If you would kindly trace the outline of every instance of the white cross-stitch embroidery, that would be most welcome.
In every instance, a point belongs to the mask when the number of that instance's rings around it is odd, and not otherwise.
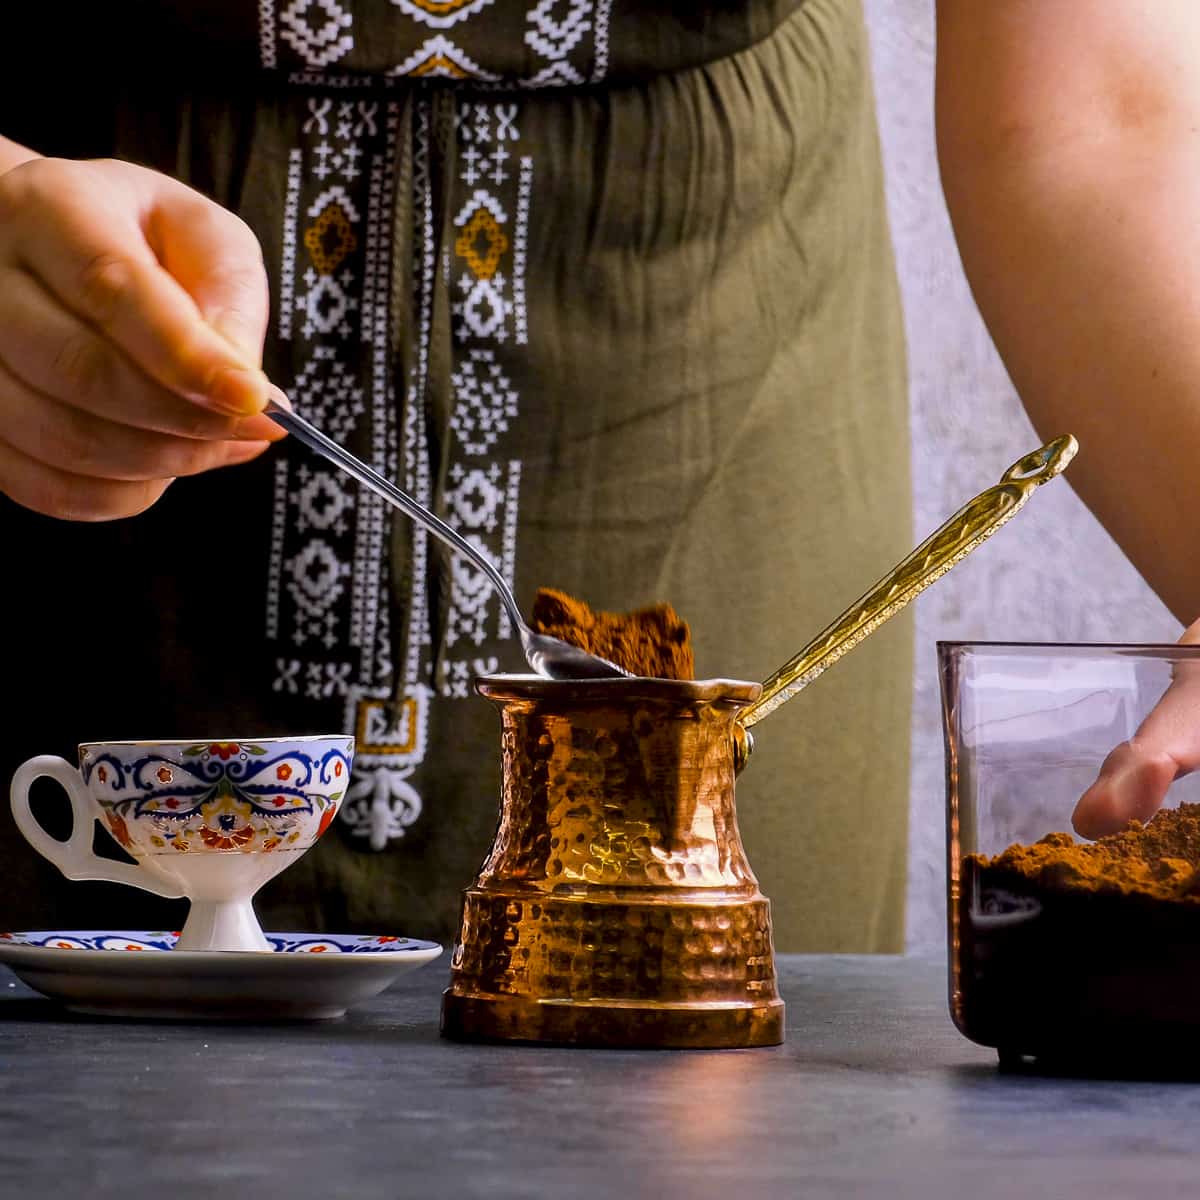
[[[406,829],[418,819],[422,811],[422,797],[408,781],[411,772],[381,766],[368,773],[355,772],[339,815],[354,835],[367,838],[371,849],[378,851],[385,849],[389,841],[404,836]]]
[[[346,513],[351,508],[345,492],[340,485],[341,481],[327,471],[313,471],[297,492],[296,499],[299,512],[297,519],[297,531],[303,533],[311,531],[331,531],[343,536],[347,531]]]
[[[451,416],[440,507],[448,519],[511,577],[516,563],[521,464],[513,448],[521,404],[503,353],[529,337],[524,288],[534,157],[515,157],[521,107],[509,98],[459,103],[455,127],[458,171],[447,181],[453,234],[438,263],[429,169],[430,99],[415,98],[410,179],[414,232],[416,362],[411,379],[398,385],[391,356],[394,192],[398,182],[399,104],[381,99],[340,99],[330,88],[354,86],[352,77],[312,76],[288,162],[281,234],[278,335],[292,350],[291,396],[300,411],[426,504],[435,503],[424,408],[435,272],[444,268],[452,293]],[[339,817],[352,834],[379,850],[418,820],[432,705],[467,697],[475,674],[499,669],[498,646],[511,634],[508,619],[482,575],[452,557],[442,646],[431,645],[426,534],[405,522],[400,528],[411,540],[401,657],[393,664],[390,553],[394,517],[383,502],[293,446],[276,460],[265,627],[277,650],[272,688],[279,695],[314,706],[336,706],[357,740],[354,779]],[[260,0],[265,63],[270,28],[314,70],[338,60],[353,48],[352,20],[346,0],[299,0],[277,7]],[[440,34],[426,40],[397,72],[452,78],[495,79]],[[404,0],[434,19],[422,22],[437,29],[482,17],[486,3]]]
[[[259,0],[259,42],[262,66],[269,71],[277,66],[276,43],[276,32],[274,0]]]
[[[556,62],[563,60],[592,27],[590,19],[593,5],[589,0],[540,0],[529,13],[527,19],[532,28],[526,32],[525,39],[529,45],[546,58]],[[560,19],[555,19],[556,10],[566,7]]]
[[[364,390],[357,378],[337,357],[332,346],[318,346],[295,380],[290,393],[301,413],[336,441],[346,441],[365,412]]]
[[[457,403],[452,420],[452,427],[464,452],[472,456],[486,454],[496,443],[500,435],[509,431],[509,422],[518,415],[516,394],[491,352],[485,349],[473,349],[452,376]]]
[[[279,294],[292,297],[287,309],[301,318],[295,327],[280,316],[280,332],[292,340],[295,374],[290,391],[297,408],[341,442],[353,444],[369,428],[365,452],[377,470],[394,477],[400,473],[392,385],[387,368],[391,227],[398,107],[378,101],[335,101],[324,95],[307,96],[298,144],[290,151]],[[268,590],[267,633],[285,652],[278,657],[274,691],[318,703],[356,704],[355,695],[390,684],[392,668],[387,613],[390,589],[386,553],[389,517],[382,502],[300,450],[277,458]],[[372,348],[364,355],[359,348],[365,340]]]
[[[525,8],[527,28],[523,38],[536,60],[523,73],[502,78],[480,46],[489,46],[489,21],[493,14],[506,22],[496,33],[506,30],[515,4],[497,5],[494,0],[389,0],[397,22],[412,22],[413,29],[456,30],[457,37],[470,28],[475,55],[439,31],[390,67],[391,77],[443,78],[536,87],[564,86],[600,81],[608,76],[612,0],[537,0]],[[258,0],[260,54],[264,68],[278,67],[280,39],[295,52],[303,67],[289,76],[297,86],[319,85],[325,88],[362,88],[376,85],[370,75],[325,71],[355,51],[353,4],[346,0],[282,0]],[[412,44],[400,30],[397,45]],[[372,19],[383,20],[381,13],[372,12]]]
[[[459,297],[452,306],[455,336],[462,347],[452,376],[455,404],[450,426],[455,435],[444,506],[450,519],[510,580],[514,575],[521,460],[505,450],[519,419],[519,395],[503,367],[501,351],[513,342],[517,262],[513,248],[527,237],[528,203],[521,214],[519,184],[503,165],[509,154],[503,144],[518,141],[517,104],[501,100],[460,104],[456,128],[459,145],[459,170],[466,197],[454,209],[455,236],[452,277]],[[446,625],[446,655],[439,668],[438,694],[453,699],[469,694],[467,684],[485,660],[478,649],[511,633],[507,615],[482,574],[455,554],[451,562],[451,593]],[[519,265],[521,294],[524,288],[524,260]]]
[[[354,45],[353,35],[343,31],[351,28],[353,17],[335,0],[292,0],[279,15],[282,37],[305,61],[310,67],[323,68],[343,57]]]
[[[607,76],[609,63],[609,30],[612,0],[597,0],[594,19],[594,45],[593,68],[591,74],[591,82],[600,82]]]

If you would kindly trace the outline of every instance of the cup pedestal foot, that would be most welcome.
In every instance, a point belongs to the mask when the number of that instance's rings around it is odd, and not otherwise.
[[[271,947],[264,935],[253,910],[250,898],[234,901],[192,901],[188,916],[176,945],[176,950],[219,951],[271,951]]]

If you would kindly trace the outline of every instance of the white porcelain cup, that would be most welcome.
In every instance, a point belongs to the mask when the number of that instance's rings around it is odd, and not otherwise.
[[[355,739],[337,735],[215,741],[133,741],[81,743],[78,768],[58,756],[31,757],[14,774],[10,796],[15,821],[28,842],[72,880],[112,880],[171,898],[187,897],[192,904],[176,948],[183,950],[270,950],[253,910],[252,899],[261,886],[293,862],[328,828],[349,786]],[[44,776],[58,780],[70,797],[74,823],[68,841],[54,839],[38,822],[30,809],[29,792],[35,780]],[[136,861],[136,865],[99,857],[92,851],[93,827],[98,820]]]

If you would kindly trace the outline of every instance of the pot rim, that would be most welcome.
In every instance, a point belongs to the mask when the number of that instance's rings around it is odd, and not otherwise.
[[[714,678],[702,680],[681,680],[646,677],[619,677],[578,680],[556,680],[537,675],[496,673],[478,676],[474,682],[476,692],[489,699],[516,699],[581,702],[626,702],[637,699],[665,700],[678,702],[701,701],[723,701],[740,705],[750,704],[762,694],[762,683],[725,678]]]

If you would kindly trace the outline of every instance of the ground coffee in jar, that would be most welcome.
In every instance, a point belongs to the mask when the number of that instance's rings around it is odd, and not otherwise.
[[[1194,1070],[1200,1068],[1200,805],[1184,804],[1094,842],[1080,842],[1067,833],[1052,833],[1035,843],[1013,845],[994,857],[970,855],[961,859],[959,880],[952,890],[952,1011],[959,1028],[971,1039],[999,1049],[1002,1061],[1019,1062],[1028,1059],[1089,1069]]]

